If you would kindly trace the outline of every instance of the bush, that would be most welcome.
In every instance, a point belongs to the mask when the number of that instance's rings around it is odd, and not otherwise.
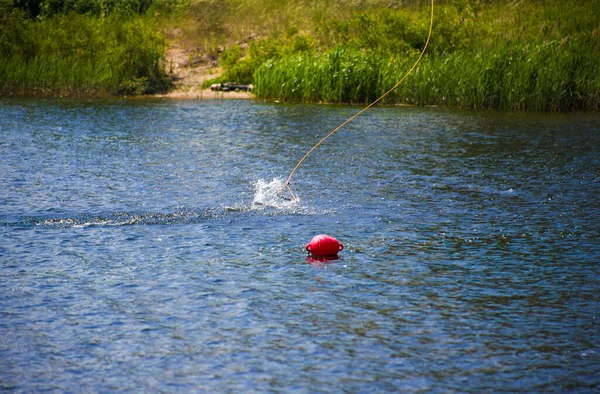
[[[5,95],[23,94],[30,95],[107,95],[128,92],[145,93],[165,90],[170,82],[165,78],[163,60],[165,42],[154,30],[148,20],[140,17],[125,18],[116,14],[102,18],[90,17],[79,14],[57,15],[51,18],[40,20],[28,20],[21,12],[12,11],[0,26],[0,92]]]

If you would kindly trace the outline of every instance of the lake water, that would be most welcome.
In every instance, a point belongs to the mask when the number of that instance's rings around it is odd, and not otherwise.
[[[321,138],[360,108],[339,106],[289,105],[249,101],[95,100],[4,100],[0,102],[0,390],[23,392],[349,392],[590,392],[600,390],[600,114],[524,114],[413,108],[373,108],[334,135],[303,163],[291,182],[300,202],[272,201],[255,189],[258,184],[284,180],[301,157]],[[307,261],[304,245],[319,232],[333,235],[345,245],[339,259],[318,264]]]

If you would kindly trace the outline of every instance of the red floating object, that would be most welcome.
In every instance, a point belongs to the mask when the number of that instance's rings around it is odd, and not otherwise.
[[[338,253],[344,248],[342,244],[338,242],[336,238],[330,236],[325,234],[321,234],[312,238],[312,240],[306,245],[306,249],[313,257],[324,258],[330,257],[331,258],[336,258]]]

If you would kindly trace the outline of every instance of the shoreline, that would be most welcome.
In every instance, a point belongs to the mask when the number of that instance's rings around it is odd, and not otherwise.
[[[231,92],[213,91],[209,89],[198,89],[195,87],[191,87],[188,89],[176,89],[170,92],[162,94],[156,94],[146,95],[143,97],[149,97],[179,99],[211,100],[220,99],[255,99],[254,93],[246,92]]]

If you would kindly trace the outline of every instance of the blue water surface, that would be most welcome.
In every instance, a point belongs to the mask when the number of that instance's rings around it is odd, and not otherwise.
[[[435,108],[373,108],[339,131],[305,161],[291,180],[300,203],[254,204],[258,181],[284,180],[298,161],[318,140],[360,109],[355,107],[281,104],[231,100],[209,101],[148,99],[79,101],[3,99],[0,108],[0,390],[19,392],[288,392],[292,393],[477,392],[592,392],[600,390],[600,116],[596,114],[538,114],[458,111]],[[346,246],[337,261],[308,263],[303,246],[317,233],[330,233]]]

